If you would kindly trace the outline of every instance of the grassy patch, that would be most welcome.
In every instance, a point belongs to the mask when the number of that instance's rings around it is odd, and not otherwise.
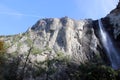
[[[28,46],[32,46],[33,42],[30,38],[27,38],[26,43],[27,41]]]
[[[44,51],[40,49],[34,47],[31,51],[32,54],[37,55],[35,54],[40,54]]]

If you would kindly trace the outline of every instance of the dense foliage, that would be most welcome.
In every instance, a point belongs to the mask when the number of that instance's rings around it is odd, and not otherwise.
[[[5,42],[0,40],[0,80],[3,80],[3,74],[4,76],[3,71],[5,71],[4,68],[5,60],[5,56],[4,55],[6,51],[5,47],[3,46],[5,46]]]
[[[0,53],[3,53],[5,51],[4,46],[4,41],[0,41]]]
[[[4,54],[6,51],[4,45],[5,45],[4,41],[0,41],[0,63],[2,63],[4,58]]]
[[[57,72],[59,69],[54,67],[53,64],[59,64],[59,66],[62,65],[64,65],[62,74],[66,74],[60,77],[62,78],[60,79],[65,80],[119,80],[120,76],[120,70],[114,70],[110,67],[105,65],[106,64],[101,63],[101,61],[97,58],[98,59],[93,58],[98,62],[88,62],[80,65],[69,63],[70,62],[66,60],[66,59],[65,57],[65,61],[62,55],[62,53],[58,52],[58,57],[55,59],[45,62],[43,63],[46,63],[47,69],[45,69],[41,68],[40,66],[38,71],[35,71],[34,75],[37,74],[37,76],[41,76],[42,73],[42,75],[44,74],[48,75],[50,77],[49,75],[51,75]],[[2,80],[4,75],[4,79],[9,80],[17,79],[18,75],[16,75],[18,68],[18,62],[16,62],[16,60],[19,60],[17,59],[16,58],[14,63],[13,65],[10,63],[11,64],[5,63],[5,57],[4,59],[5,54],[4,53],[6,52],[5,45],[4,41],[0,41],[0,64],[1,66],[0,71],[5,73],[3,74],[4,73],[0,73],[1,74],[0,76],[0,80]],[[6,67],[6,71],[3,71],[5,66],[6,65],[7,65]],[[5,64],[3,68],[1,63],[4,63]],[[50,78],[53,80],[55,79]],[[56,79],[60,80],[59,78]],[[61,74],[56,74],[59,75]],[[9,65],[9,69],[8,67]],[[19,78],[18,80],[20,80]],[[10,67],[11,66],[13,67]],[[10,74],[11,73],[13,74]]]
[[[76,70],[74,70],[68,74],[71,74],[69,76],[74,80],[119,80],[120,78],[120,74],[119,76],[120,72],[119,70],[114,70],[110,67],[105,65],[101,65],[92,63],[88,63],[80,65],[78,69]]]

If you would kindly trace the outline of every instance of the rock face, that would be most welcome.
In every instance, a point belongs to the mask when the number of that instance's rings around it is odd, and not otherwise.
[[[57,19],[59,18],[42,19],[38,21],[35,25],[26,32],[22,34],[20,34],[13,36],[6,37],[2,38],[8,45],[9,43],[9,47],[7,52],[10,54],[16,53],[17,51],[18,55],[23,55],[27,54],[30,48],[33,47],[30,55],[34,56],[35,55],[40,55],[44,56],[45,59],[46,57],[45,55],[47,55],[49,54],[49,57],[54,57],[58,54],[56,53],[60,53],[65,56],[69,56],[70,59],[76,63],[84,62],[93,58],[95,54],[100,51],[97,50],[97,46],[99,45],[99,42],[94,32],[94,30],[92,24],[92,20],[81,20],[77,21],[69,18],[67,17],[63,17],[65,18]],[[31,56],[31,60],[33,60],[32,58]],[[41,61],[43,61],[42,58]]]
[[[106,28],[106,31],[110,34],[112,39],[116,46],[116,49],[117,47],[119,51],[120,49],[120,41],[119,43],[120,39],[120,2],[119,2],[116,8],[109,13],[106,17],[102,18],[103,23],[105,28]]]
[[[97,48],[100,47],[99,41],[95,34],[95,31],[93,27],[93,21],[89,19],[87,20],[74,20],[70,18],[66,17],[63,18],[59,19],[58,18],[54,18],[42,19],[37,22],[34,26],[30,28],[24,33],[20,34],[11,36],[7,36],[1,37],[1,40],[3,40],[6,42],[7,46],[7,54],[9,54],[9,59],[12,60],[10,59],[15,60],[12,58],[20,58],[21,61],[19,62],[18,71],[22,66],[23,68],[24,64],[31,65],[36,69],[36,67],[35,65],[39,66],[38,63],[46,62],[46,60],[48,60],[50,61],[55,59],[60,60],[66,60],[75,64],[78,64],[83,63],[88,61],[92,61],[95,56],[100,56],[100,49]],[[53,62],[55,63],[51,65],[55,65],[53,66],[58,67],[57,69],[58,73],[54,73],[54,75],[59,73],[59,69],[61,72],[65,67],[66,65],[63,66],[59,63]],[[40,65],[44,68],[47,66],[49,68],[47,65],[43,64]],[[32,74],[35,72],[31,71]],[[30,71],[28,67],[27,69]],[[61,68],[59,67],[60,65],[61,67]]]
[[[120,26],[119,28],[120,24],[119,21],[120,23],[119,19],[120,21],[120,1],[118,5],[116,8],[117,9],[115,9],[110,12],[111,13],[106,16],[110,18],[110,24],[112,24],[114,29],[114,33],[113,31],[114,34],[114,37],[117,38],[119,36],[120,32]]]
[[[40,20],[34,25],[25,32],[20,34],[7,36],[1,36],[0,39],[5,41],[7,50],[7,61],[8,65],[15,64],[17,67],[10,66],[10,69],[12,68],[13,69],[12,73],[17,75],[12,75],[8,77],[15,77],[20,79],[18,80],[44,80],[49,77],[53,79],[54,80],[69,80],[68,76],[66,76],[65,71],[67,62],[79,65],[79,64],[92,61],[98,62],[100,61],[105,62],[109,64],[109,60],[107,58],[105,54],[104,48],[102,46],[99,35],[98,22],[90,19],[82,20],[76,20],[66,17],[65,17],[58,19],[59,18],[54,18],[42,19]],[[119,47],[120,45],[120,41],[119,43],[120,37],[120,2],[116,9],[112,11],[112,12],[102,19],[103,24],[105,27],[107,32],[110,34],[113,41],[116,41],[116,46]],[[3,74],[9,73],[11,72],[9,69],[5,71],[7,72],[3,72]],[[19,75],[20,77],[17,76]],[[62,76],[63,78],[60,77]]]

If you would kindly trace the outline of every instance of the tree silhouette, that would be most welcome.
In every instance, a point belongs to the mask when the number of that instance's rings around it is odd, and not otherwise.
[[[5,42],[0,40],[0,65],[3,61],[5,50],[5,46],[4,48]]]
[[[0,41],[0,53],[4,52],[4,41]]]

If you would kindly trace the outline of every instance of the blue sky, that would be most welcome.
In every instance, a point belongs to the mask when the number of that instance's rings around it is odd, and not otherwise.
[[[39,19],[44,18],[60,18],[66,16],[79,20],[80,19],[90,18],[94,19],[98,19],[107,15],[111,10],[115,8],[119,0],[0,0],[0,35],[10,35],[19,33],[24,32],[30,27],[38,21]]]

